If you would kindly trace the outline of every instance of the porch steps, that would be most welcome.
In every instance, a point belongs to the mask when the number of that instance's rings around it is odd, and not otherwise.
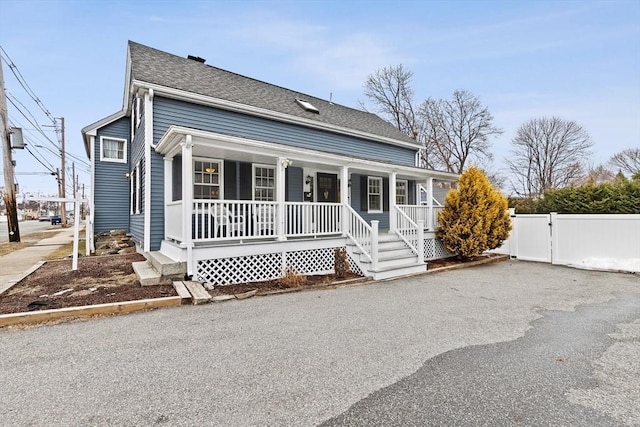
[[[371,276],[376,280],[388,279],[389,278],[418,273],[426,271],[426,263],[418,263],[418,258],[395,233],[380,233],[378,241],[378,264],[374,269],[369,261],[356,246],[347,244],[350,253],[357,258],[358,263],[360,267],[367,276]]]
[[[165,255],[157,251],[147,253],[147,260],[133,263],[132,266],[142,286],[147,286],[163,284],[171,284],[174,279],[181,279],[186,272],[186,263],[173,261]]]

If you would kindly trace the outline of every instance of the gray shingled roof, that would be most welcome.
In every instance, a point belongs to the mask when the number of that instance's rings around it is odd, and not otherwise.
[[[416,143],[390,124],[374,114],[347,107],[298,92],[250,78],[192,60],[171,54],[130,41],[129,46],[131,62],[131,75],[132,79],[195,93],[303,118],[317,122],[364,132],[409,143]],[[306,111],[296,103],[296,98],[308,101],[319,110],[319,114]]]

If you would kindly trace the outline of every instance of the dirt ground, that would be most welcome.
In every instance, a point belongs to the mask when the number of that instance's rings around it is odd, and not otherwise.
[[[116,302],[128,301],[177,295],[172,286],[156,286],[142,287],[138,281],[132,267],[132,262],[144,261],[144,257],[139,254],[86,257],[79,258],[77,271],[71,271],[71,260],[50,261],[0,296],[0,314],[22,312]]]

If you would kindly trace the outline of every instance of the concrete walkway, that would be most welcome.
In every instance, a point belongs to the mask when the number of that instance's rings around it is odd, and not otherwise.
[[[74,228],[68,227],[50,238],[46,238],[39,241],[35,245],[21,249],[0,257],[0,295],[16,283],[29,274],[41,264],[48,255],[52,253],[60,247],[68,243],[73,242]],[[23,241],[28,240],[28,235],[23,237]]]

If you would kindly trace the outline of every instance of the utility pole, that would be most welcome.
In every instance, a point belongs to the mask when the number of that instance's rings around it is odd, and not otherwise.
[[[14,167],[11,150],[10,131],[8,127],[8,116],[6,104],[6,99],[3,75],[2,64],[0,60],[0,136],[4,154],[3,157],[4,179],[5,186],[4,199],[7,218],[9,242],[20,242],[20,237],[17,212],[16,196],[16,192],[14,174]]]
[[[59,194],[62,199],[66,198],[65,194],[66,188],[66,174],[65,151],[65,120],[63,116],[61,119],[61,149],[60,147],[61,155],[61,175],[60,177],[61,181],[60,192]],[[61,202],[61,223],[62,227],[67,227],[66,212],[66,202]]]

